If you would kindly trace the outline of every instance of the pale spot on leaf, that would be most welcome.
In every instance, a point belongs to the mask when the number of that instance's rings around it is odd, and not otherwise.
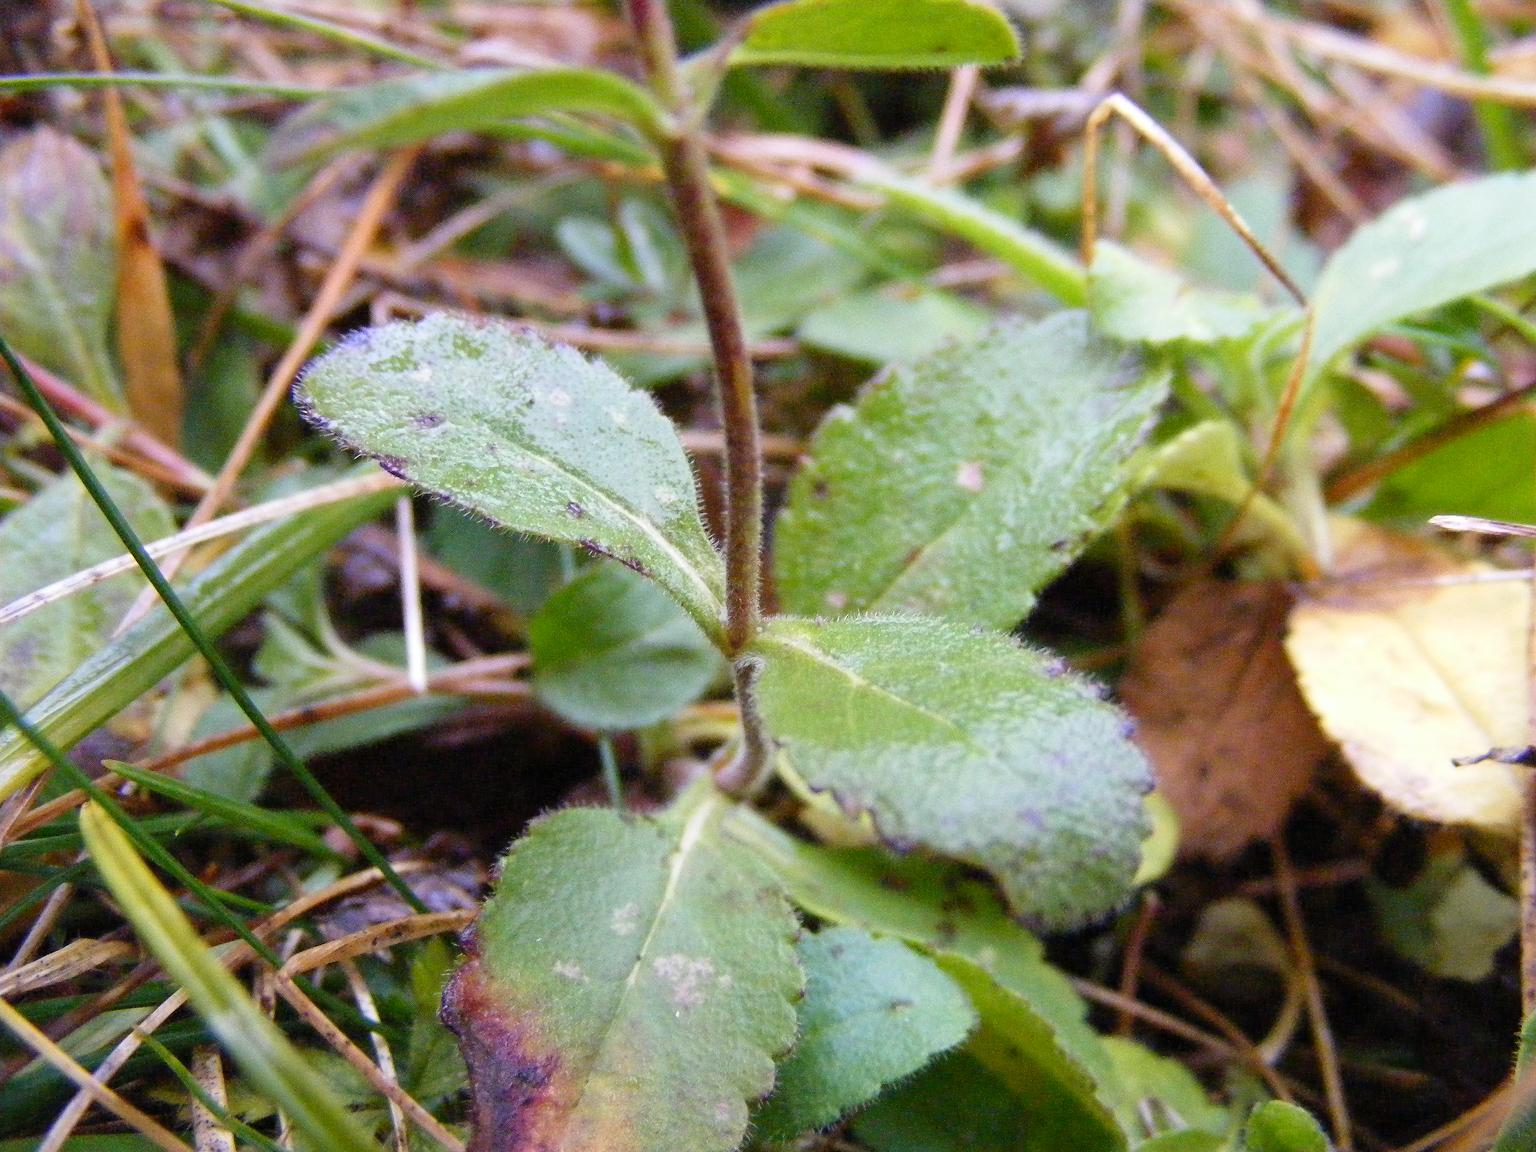
[[[704,1002],[708,983],[716,976],[713,963],[706,957],[691,957],[681,954],[670,954],[653,960],[653,968],[657,976],[670,987],[673,1001],[680,1008],[693,1008]]]
[[[956,482],[959,486],[973,493],[979,493],[985,488],[985,478],[981,463],[973,461],[961,462],[957,470]]]
[[[556,974],[571,981],[581,983],[587,983],[589,979],[579,964],[571,962],[562,961],[555,964],[553,969]]]
[[[614,909],[611,921],[611,928],[615,935],[622,937],[633,935],[638,929],[639,906],[635,903],[631,902]]]

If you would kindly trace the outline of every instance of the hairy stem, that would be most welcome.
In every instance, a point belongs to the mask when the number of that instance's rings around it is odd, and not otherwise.
[[[673,116],[673,132],[659,143],[672,201],[700,293],[711,343],[725,438],[726,502],[726,655],[737,660],[758,632],[761,614],[763,500],[759,432],[752,366],[731,271],[726,236],[709,177],[707,152],[698,128],[698,114],[680,71],[671,20],[664,0],[627,0],[628,17],[636,34],[653,92]],[[757,780],[766,758],[767,742],[752,701],[753,677],[738,661],[736,684],[744,727],[743,760],[736,768],[742,782]]]

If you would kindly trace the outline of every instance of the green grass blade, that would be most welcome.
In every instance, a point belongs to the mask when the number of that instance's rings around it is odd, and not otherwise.
[[[356,31],[329,21],[243,0],[207,0],[207,2],[276,27],[293,29],[318,35],[339,44],[365,51],[379,57],[434,70],[444,68],[439,62],[365,33]]]
[[[374,1144],[312,1066],[250,999],[234,976],[219,962],[127,839],[103,810],[92,803],[81,810],[80,825],[91,857],[144,944],[188,998],[248,1079],[288,1114],[293,1124],[317,1146],[339,1152],[376,1152]]]
[[[81,89],[94,88],[132,87],[166,89],[202,89],[237,95],[261,95],[296,100],[308,100],[330,93],[330,88],[272,83],[241,78],[152,72],[117,72],[113,73],[45,73],[0,75],[0,92],[25,92],[64,87]]]
[[[288,844],[318,856],[335,857],[334,853],[324,841],[286,813],[269,811],[252,804],[223,797],[170,776],[144,770],[122,762],[109,760],[104,763],[114,773],[146,790],[274,842]]]

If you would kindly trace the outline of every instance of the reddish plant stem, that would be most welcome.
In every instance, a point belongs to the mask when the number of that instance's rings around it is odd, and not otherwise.
[[[712,349],[725,441],[726,503],[726,653],[735,663],[736,690],[743,721],[743,756],[720,781],[732,790],[753,785],[762,775],[769,745],[754,704],[754,671],[739,658],[757,634],[761,618],[763,506],[759,426],[751,360],[730,265],[726,234],[710,181],[707,151],[697,123],[699,115],[679,69],[674,32],[665,0],[626,0],[652,90],[674,119],[670,134],[658,142],[675,213],[700,292]]]

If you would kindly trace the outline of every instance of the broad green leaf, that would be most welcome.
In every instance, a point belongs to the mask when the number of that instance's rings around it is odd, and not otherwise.
[[[1315,376],[1337,355],[1389,323],[1536,272],[1536,214],[1529,209],[1536,200],[1536,171],[1499,174],[1448,186],[1402,201],[1374,221],[1359,228],[1327,261],[1313,297],[1316,320],[1309,374]]]
[[[359,525],[389,508],[399,497],[398,490],[388,489],[319,508],[258,530],[210,566],[180,592],[189,609],[209,637],[216,637],[239,621],[303,565],[311,561]],[[95,653],[28,710],[28,718],[53,744],[66,750],[177,669],[194,654],[196,648],[162,604],[121,637]],[[11,794],[48,766],[49,761],[12,727],[0,733],[0,799]]]
[[[203,941],[167,891],[141,859],[125,834],[95,804],[87,804],[80,813],[80,825],[91,859],[145,946],[180,988],[249,1081],[283,1110],[296,1128],[319,1147],[345,1152],[371,1152],[375,1145],[331,1092],[323,1078],[262,1011]]]
[[[1054,1116],[1087,1147],[1123,1148],[1114,1114],[1113,1069],[1098,1036],[1086,1021],[1086,1006],[1061,973],[1047,962],[1041,942],[1009,916],[994,890],[955,865],[914,854],[900,857],[875,848],[835,849],[804,843],[748,810],[739,809],[728,818],[727,832],[753,849],[784,885],[794,902],[817,919],[902,938],[945,960],[956,957],[974,965],[966,974],[984,1016],[983,1031],[1007,1034],[1007,1070],[1012,1079],[1030,1086],[1026,1094],[1036,1114]]]
[[[1114,1064],[1120,1099],[1118,1111],[1123,1129],[1134,1137],[1156,1137],[1159,1131],[1145,1131],[1148,1119],[1161,1123],[1176,1117],[1177,1127],[1201,1130],[1217,1136],[1225,1135],[1233,1123],[1227,1110],[1211,1102],[1200,1082],[1185,1065],[1174,1059],[1158,1055],[1139,1043],[1120,1037],[1105,1037],[1103,1042]]]
[[[530,623],[529,640],[535,692],[544,703],[575,724],[601,730],[639,728],[666,718],[701,696],[721,669],[721,657],[706,636],[666,593],[649,581],[615,564],[601,564],[585,571],[552,596]]]
[[[854,1130],[861,1144],[877,1152],[1056,1152],[1069,1147],[1078,1152],[1076,1144],[1048,1146],[1030,1138],[1037,1115],[966,1050],[943,1056],[911,1080],[895,1088],[855,1119]]]
[[[71,473],[57,479],[0,523],[0,606],[121,553],[122,546],[84,488]],[[98,584],[57,601],[0,628],[0,687],[21,706],[29,705],[105,644],[144,583],[136,577],[118,577]],[[96,465],[97,476],[143,539],[158,539],[176,531],[169,509],[150,485],[134,475],[105,465]]]
[[[108,331],[115,310],[117,258],[112,195],[97,160],[83,145],[49,128],[40,128],[13,141],[0,151],[0,330],[19,353],[56,372],[99,401],[117,410],[122,406],[117,377],[108,348]]]
[[[974,343],[949,347],[916,364],[876,377],[852,410],[836,408],[818,430],[777,527],[776,571],[781,600],[788,611],[811,615],[849,611],[911,611],[979,625],[1010,628],[1030,610],[1037,592],[1067,565],[1105,521],[1127,478],[1124,465],[1166,394],[1166,373],[1145,370],[1137,355],[1092,335],[1082,314],[1065,314],[1031,325],[1007,324]]]
[[[1526,410],[1457,437],[1400,468],[1384,479],[1362,514],[1373,519],[1394,521],[1417,526],[1435,515],[1454,514],[1523,523],[1536,522],[1536,472],[1529,465],[1536,456],[1536,414]]]
[[[961,1043],[976,1023],[976,1014],[962,989],[931,961],[897,940],[877,939],[857,928],[839,927],[803,938],[798,954],[806,975],[805,997],[799,1008],[799,1030],[794,1051],[780,1066],[775,1092],[753,1116],[753,1130],[760,1140],[781,1141],[831,1123],[872,1100],[885,1085],[917,1072],[938,1054]]]
[[[1301,1107],[1281,1101],[1267,1101],[1257,1106],[1250,1116],[1244,1132],[1245,1152],[1329,1152],[1329,1141],[1316,1120]]]
[[[672,426],[652,401],[603,365],[517,328],[439,314],[418,322],[397,323],[358,332],[308,367],[297,396],[308,418],[348,447],[371,456],[387,470],[507,528],[579,545],[653,578],[673,595],[711,637],[719,637],[724,566],[701,521],[693,472]]]
[[[1070,308],[1084,305],[1087,299],[1087,273],[1075,256],[1053,241],[956,189],[933,186],[894,172],[872,171],[859,173],[859,184],[885,195],[891,208],[966,240],[980,250],[1000,260],[1053,295]]]
[[[307,106],[278,130],[269,146],[268,161],[274,168],[321,160],[346,149],[398,147],[450,132],[491,130],[517,118],[564,113],[592,114],[629,122],[655,134],[665,117],[646,91],[615,73],[586,68],[554,67],[534,70],[476,69],[436,72],[347,89]]]
[[[897,616],[815,621],[781,617],[770,622],[749,652],[761,664],[757,693],[766,725],[810,788],[831,792],[849,814],[869,813],[887,842],[923,848],[985,868],[997,878],[1016,913],[1054,928],[1077,924],[1113,909],[1124,897],[1138,864],[1140,842],[1148,830],[1141,797],[1152,786],[1146,762],[1128,738],[1128,723],[1089,684],[1002,635],[989,635],[936,619]]]
[[[782,64],[847,69],[949,68],[965,64],[997,64],[1016,58],[1021,48],[1010,23],[996,8],[982,0],[785,0],[759,9],[748,19],[744,37],[730,57],[734,65]]]
[[[916,295],[893,295],[878,291],[856,293],[810,313],[797,331],[801,341],[819,349],[874,364],[916,360],[937,352],[948,343],[979,339],[989,324],[989,312],[964,298],[939,291],[925,290]]]
[[[705,786],[660,822],[601,810],[568,809],[539,822],[507,853],[495,891],[476,924],[469,960],[455,974],[444,997],[444,1019],[458,1034],[469,1066],[476,1147],[516,1152],[726,1152],[740,1144],[748,1123],[748,1103],[765,1095],[774,1083],[773,1059],[791,1047],[801,978],[791,943],[797,925],[784,897],[749,853],[721,839],[717,822],[725,806]]]
[[[1179,274],[1149,263],[1113,242],[1100,241],[1089,273],[1089,306],[1096,325],[1107,335],[1123,341],[1162,345],[1178,341],[1199,345],[1240,338],[1248,334],[1268,313],[1256,296],[1191,287]]]

